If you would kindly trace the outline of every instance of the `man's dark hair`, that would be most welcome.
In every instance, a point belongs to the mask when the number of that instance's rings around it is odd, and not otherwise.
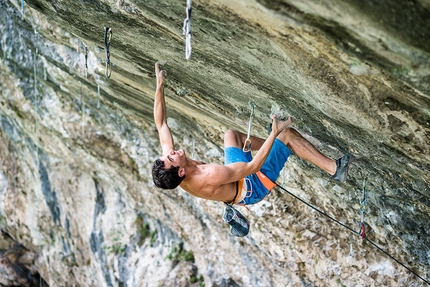
[[[180,177],[178,173],[179,169],[179,166],[177,167],[172,166],[171,168],[167,169],[165,169],[165,165],[163,161],[157,158],[154,162],[152,170],[152,175],[154,184],[158,187],[164,189],[173,189],[177,187],[185,178],[185,176],[181,177]]]

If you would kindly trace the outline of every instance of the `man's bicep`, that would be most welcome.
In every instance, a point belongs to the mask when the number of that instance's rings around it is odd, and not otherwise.
[[[160,144],[162,148],[162,151],[163,155],[168,153],[169,152],[173,149],[174,149],[174,144],[172,135],[170,130],[166,123],[163,125],[162,125],[158,131],[159,134]]]
[[[250,174],[249,171],[248,173],[249,169],[248,163],[242,162],[236,162],[238,163],[233,163],[222,167],[220,170],[216,171],[216,175],[219,181],[223,184],[233,182],[235,182],[241,179]]]

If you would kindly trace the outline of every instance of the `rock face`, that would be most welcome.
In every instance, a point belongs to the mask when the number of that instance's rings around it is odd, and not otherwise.
[[[430,278],[430,21],[430,2],[426,0],[402,1],[278,0],[194,1],[192,13],[192,56],[185,61],[182,30],[186,1],[144,0],[45,1],[35,0],[22,2],[0,0],[0,128],[0,228],[11,237],[0,239],[0,286],[387,286],[426,286]],[[249,113],[248,100],[257,105],[253,126],[253,135],[265,137],[271,113],[295,118],[294,126],[319,149],[332,158],[338,158],[348,150],[356,157],[347,182],[342,184],[331,181],[328,175],[294,155],[290,158],[278,181],[283,187],[354,230],[359,230],[361,200],[365,189],[367,205],[365,216],[366,237],[398,261],[377,250],[374,245],[278,189],[250,209],[239,209],[251,221],[251,233],[245,238],[234,238],[222,218],[223,204],[194,198],[181,190],[168,191],[155,188],[150,175],[152,162],[161,154],[152,114],[155,85],[154,62],[166,62],[168,119],[176,143],[191,156],[206,162],[223,162],[223,133],[230,128],[246,132]],[[110,55],[112,74],[108,80],[105,75],[104,26],[112,29]]]

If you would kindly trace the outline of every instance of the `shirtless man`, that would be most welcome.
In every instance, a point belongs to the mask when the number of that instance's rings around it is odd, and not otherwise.
[[[277,121],[276,114],[273,118],[272,131],[266,140],[251,136],[252,150],[258,150],[253,159],[250,152],[246,153],[241,150],[248,135],[237,131],[229,130],[224,134],[225,160],[225,165],[212,163],[208,164],[188,158],[182,149],[175,150],[172,134],[167,124],[164,94],[164,86],[166,71],[160,69],[158,61],[155,67],[157,78],[157,85],[154,104],[154,119],[159,135],[162,152],[162,156],[154,162],[152,173],[154,182],[157,187],[165,189],[173,189],[179,186],[194,196],[206,199],[237,204],[253,204],[263,199],[273,187],[263,178],[267,177],[271,182],[275,182],[292,151],[301,158],[314,164],[331,175],[338,181],[345,181],[352,156],[348,153],[338,160],[332,160],[321,153],[295,130],[287,127],[292,123],[291,117],[286,121]]]

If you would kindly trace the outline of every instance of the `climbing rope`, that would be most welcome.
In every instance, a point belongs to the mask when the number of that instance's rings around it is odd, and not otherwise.
[[[191,13],[192,9],[191,4],[192,6],[192,0],[187,0],[186,15],[186,17],[183,24],[183,35],[185,35],[185,57],[188,61],[189,57],[190,59],[192,47],[191,46]]]
[[[249,122],[248,129],[247,137],[244,144],[243,149],[244,152],[250,152],[251,150],[251,138],[250,140],[251,134],[252,125],[254,114],[254,108],[257,106],[251,101],[249,101],[249,104],[251,111]]]
[[[106,70],[105,74],[107,78],[110,78],[112,71],[112,64],[110,61],[110,50],[109,52],[111,37],[112,39],[112,29],[107,27],[104,27],[104,43],[105,47],[106,63]]]
[[[375,243],[369,239],[364,237],[361,237],[361,232],[358,232],[354,230],[348,226],[340,222],[329,215],[320,210],[314,206],[308,203],[276,183],[276,186],[281,189],[281,193],[287,192],[287,193],[303,203],[321,214],[347,229],[353,233],[359,236],[364,240],[365,240],[371,244],[380,251],[386,255],[399,264],[412,273],[425,282],[430,285],[430,281],[429,281],[425,279],[394,257],[380,247]]]

